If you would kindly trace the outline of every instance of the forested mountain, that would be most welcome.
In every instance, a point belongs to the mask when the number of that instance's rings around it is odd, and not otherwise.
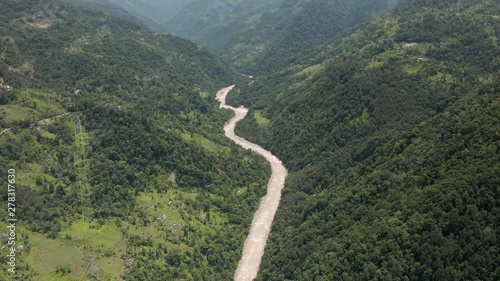
[[[497,280],[500,275],[499,241],[500,127],[500,52],[497,39],[500,35],[500,6],[494,1],[464,1],[416,0],[384,16],[372,20],[351,33],[292,58],[291,62],[272,74],[260,76],[241,89],[241,97],[232,96],[232,103],[250,105],[253,118],[243,120],[238,133],[266,147],[283,160],[290,172],[265,254],[258,280]]]
[[[131,12],[147,22],[149,26],[167,31],[200,43],[223,57],[244,72],[254,74],[272,72],[288,64],[291,57],[330,41],[347,30],[355,27],[369,19],[381,15],[394,8],[407,0],[376,0],[372,1],[358,0],[294,0],[290,1],[278,0],[235,0],[231,1],[215,0],[193,0],[185,2],[181,5],[175,1],[138,0],[132,1],[108,0],[108,3],[114,4]],[[87,2],[98,8],[97,2],[90,0],[73,0]]]
[[[249,80],[200,45],[178,37],[146,30],[121,9],[87,0],[85,4],[119,14],[115,16],[78,7],[65,0],[2,0],[0,15],[0,167],[6,180],[8,168],[16,170],[16,276],[1,270],[0,280],[232,280],[252,215],[264,191],[270,169],[262,159],[225,139],[221,128],[231,113],[219,110],[212,94],[224,85],[237,84],[227,102],[250,107],[249,116],[238,124],[237,133],[278,155],[290,171],[257,280],[498,280],[500,275],[499,233],[500,227],[500,47],[500,5],[494,0],[441,0],[369,1],[355,0],[189,1],[168,24],[176,33],[202,42],[255,79]],[[136,15],[157,9],[157,23],[163,15],[158,1],[128,1]],[[7,264],[9,248],[1,248],[0,263]],[[7,219],[7,208],[0,208],[0,215]],[[3,233],[2,244],[7,246],[8,234]],[[3,192],[3,203],[11,196]],[[0,228],[7,229],[3,219]]]
[[[283,26],[277,27],[276,25],[284,20],[287,11],[281,9],[282,3],[287,1],[279,0],[264,1],[260,0],[249,0],[225,1],[211,0],[207,1],[197,0],[192,2],[183,9],[165,25],[166,29],[179,35],[201,43],[230,61],[240,66],[257,65],[256,57],[263,52],[267,45],[272,41]]]
[[[222,127],[231,114],[220,110],[213,97],[218,88],[239,81],[241,75],[201,46],[174,36],[151,32],[123,18],[80,8],[67,1],[41,0],[2,0],[0,12],[0,167],[5,180],[9,169],[15,169],[15,202],[16,214],[15,275],[5,270],[11,248],[2,246],[0,261],[4,266],[0,273],[0,280],[230,280],[233,275],[253,213],[265,189],[269,168],[261,158],[238,148],[223,136]],[[7,181],[2,196],[1,216],[7,219]],[[7,245],[6,220],[2,220],[2,245]]]
[[[166,28],[177,34],[201,43],[233,63],[241,69],[251,73],[270,72],[285,64],[289,57],[315,46],[329,41],[347,29],[375,16],[380,15],[395,7],[401,1],[397,0],[378,0],[374,1],[356,0],[299,0],[287,1],[279,0],[267,1],[259,0],[241,1],[198,0],[191,3],[183,8],[180,13],[167,24]]]

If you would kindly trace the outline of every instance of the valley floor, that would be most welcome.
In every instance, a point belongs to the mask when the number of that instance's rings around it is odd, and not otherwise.
[[[272,173],[268,183],[267,191],[267,195],[262,198],[258,209],[254,216],[249,234],[246,240],[241,258],[236,271],[234,280],[239,281],[250,281],[256,278],[270,231],[273,219],[278,208],[281,196],[281,191],[284,187],[285,179],[288,173],[280,160],[270,152],[257,145],[246,140],[236,135],[234,131],[237,122],[243,119],[248,112],[248,109],[242,106],[235,108],[226,104],[225,99],[227,95],[235,85],[220,90],[217,94],[216,98],[221,103],[220,107],[235,111],[235,116],[224,125],[225,135],[232,140],[244,148],[249,149],[265,157],[271,164]]]

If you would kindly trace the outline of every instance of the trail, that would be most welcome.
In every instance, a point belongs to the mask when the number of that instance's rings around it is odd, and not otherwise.
[[[72,113],[76,113],[74,112],[68,112],[55,116],[40,120],[33,123],[28,124],[31,126],[32,126],[36,124],[41,125],[46,125],[50,124],[51,120],[55,118],[59,118]],[[13,128],[7,128],[0,132],[0,136],[1,135],[5,133],[10,132],[10,130]],[[18,125],[17,127],[19,127]]]
[[[234,281],[251,281],[256,278],[269,234],[271,229],[272,223],[280,201],[281,195],[281,191],[284,186],[285,179],[288,173],[286,169],[282,164],[281,161],[270,152],[257,145],[250,142],[236,135],[234,131],[237,122],[243,119],[248,112],[248,109],[242,106],[236,108],[225,104],[225,100],[228,93],[233,89],[234,85],[222,89],[217,93],[216,98],[220,103],[220,108],[232,109],[236,115],[225,124],[224,129],[226,137],[232,140],[244,148],[249,149],[265,157],[271,164],[272,173],[267,186],[267,194],[262,198],[258,209],[254,216],[251,226],[249,234],[244,244],[243,253],[234,276]]]
[[[5,133],[10,131],[12,129],[10,128],[6,128],[8,129],[4,129],[4,130],[0,132],[0,136],[1,135]]]

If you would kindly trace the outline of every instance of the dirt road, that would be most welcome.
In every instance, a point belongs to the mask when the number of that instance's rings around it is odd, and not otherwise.
[[[227,122],[224,127],[225,135],[232,140],[244,148],[249,149],[263,156],[270,162],[272,170],[272,174],[269,180],[267,190],[267,195],[262,198],[258,209],[254,216],[251,227],[244,246],[243,253],[234,277],[234,281],[251,281],[256,278],[272,223],[280,201],[282,189],[288,172],[279,159],[263,148],[244,139],[235,135],[234,130],[237,122],[243,119],[248,112],[248,109],[242,106],[235,108],[225,104],[225,98],[235,85],[221,89],[217,94],[216,98],[220,103],[220,108],[232,109],[235,113],[235,116]]]

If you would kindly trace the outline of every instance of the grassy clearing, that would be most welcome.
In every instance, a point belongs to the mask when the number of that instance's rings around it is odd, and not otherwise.
[[[411,74],[415,74],[419,72],[422,68],[423,62],[414,62],[413,64],[407,63],[403,65],[403,69],[406,73]]]
[[[32,122],[44,118],[58,115],[63,113],[63,110],[59,104],[57,95],[53,93],[48,93],[36,90],[24,90],[22,91],[16,91],[15,94],[17,100],[16,104],[0,105],[0,115],[7,124],[14,121],[30,120]]]
[[[407,49],[389,50],[379,54],[373,57],[367,64],[366,69],[377,68],[381,67],[391,59],[396,59],[403,63],[403,70],[409,74],[415,74],[419,72],[428,59],[425,56],[429,44],[422,44]]]
[[[2,115],[3,116],[5,121],[9,123],[15,121],[19,121],[28,119],[34,115],[35,111],[32,109],[18,105],[10,104],[8,105],[0,105],[0,115]]]
[[[126,243],[123,237],[122,233],[118,227],[107,221],[104,225],[100,225],[94,222],[91,223],[87,221],[78,220],[59,234],[60,239],[67,245],[71,245],[76,248],[81,249],[85,256],[91,255],[95,257],[102,277],[106,280],[114,280],[114,278],[119,277],[119,273],[123,265],[123,261],[120,256],[126,252]]]
[[[47,280],[86,280],[84,256],[80,248],[65,243],[58,240],[49,239],[38,233],[30,233],[30,244],[31,252],[26,258],[31,267],[41,275],[38,280],[42,281]],[[67,265],[71,268],[70,276],[62,276],[55,272],[57,267]]]
[[[145,225],[141,222],[134,225],[127,223],[123,223],[128,233],[151,238],[154,244],[165,243],[173,249],[183,252],[192,251],[192,248],[184,244],[186,240],[190,239],[189,235],[193,235],[192,233],[185,236],[184,229],[189,226],[193,227],[203,233],[215,235],[214,231],[220,227],[226,220],[215,207],[205,211],[198,211],[193,214],[188,214],[189,204],[196,199],[197,193],[180,191],[176,189],[169,189],[166,193],[148,192],[141,193],[136,197],[137,203],[137,209],[145,214],[147,221]]]
[[[124,261],[119,257],[109,257],[107,258],[98,260],[98,265],[101,271],[101,274],[104,280],[121,280],[120,276],[120,272],[123,266]]]
[[[155,246],[161,243],[167,244],[168,248],[173,251],[180,252],[192,251],[193,250],[182,242],[184,235],[184,229],[188,224],[184,216],[184,211],[186,207],[185,200],[194,200],[196,193],[183,192],[175,189],[171,189],[165,193],[151,192],[142,192],[136,198],[137,203],[136,208],[137,213],[142,213],[146,215],[134,223],[126,222],[122,222],[122,228],[130,235],[134,235],[150,239]],[[163,262],[158,266],[166,266]],[[157,202],[155,209],[155,202]]]
[[[317,64],[308,67],[295,74],[294,73],[294,77],[298,77],[306,75],[308,80],[309,79],[312,77],[317,73],[324,69],[324,66],[321,64]]]
[[[235,189],[236,195],[240,195],[244,194],[247,190],[249,188],[245,187],[239,187],[241,188],[237,188],[236,191]]]
[[[196,134],[186,133],[182,133],[181,136],[183,140],[195,143],[202,146],[204,149],[211,153],[216,153],[229,154],[230,152],[230,148],[223,146],[212,141],[202,136]]]
[[[373,68],[377,68],[383,66],[386,62],[387,61],[377,60],[373,60],[370,62],[369,63],[366,68],[368,69]]]
[[[57,179],[45,173],[42,165],[37,163],[24,163],[21,169],[18,169],[16,176],[19,182],[24,186],[28,186],[34,190],[40,190],[44,187],[37,183],[37,179],[44,179],[48,182],[55,184],[57,183]]]
[[[101,252],[106,249],[116,250],[117,249],[124,249],[125,244],[122,240],[122,234],[118,227],[115,226],[108,222],[101,226],[94,222],[85,221],[81,220],[77,220],[71,224],[68,228],[62,231],[59,235],[62,239],[68,240],[68,243],[75,245],[83,245],[88,244],[90,249],[94,248],[96,251]]]
[[[380,67],[384,65],[389,59],[390,58],[396,55],[394,51],[390,50],[387,51],[382,53],[381,53],[373,57],[373,58],[368,64],[366,68],[368,68],[367,69]]]
[[[255,110],[254,113],[254,117],[256,121],[259,126],[264,127],[268,126],[270,122],[270,120],[263,116],[262,111],[258,110]]]
[[[161,224],[174,229],[176,224],[182,224],[183,220],[180,211],[185,208],[184,200],[189,199],[193,199],[196,197],[196,193],[189,193],[174,189],[169,189],[166,193],[148,192],[141,192],[136,199],[137,201],[137,207],[144,211],[148,218],[154,219],[153,225],[157,226]],[[154,206],[157,201],[156,208]]]
[[[429,76],[429,79],[432,81],[436,83],[441,82],[449,82],[453,78],[450,74],[439,72],[437,74],[433,76]]]
[[[94,223],[84,222],[79,219],[62,231],[57,239],[48,239],[43,235],[38,233],[28,232],[30,253],[25,258],[35,272],[39,273],[36,279],[41,281],[50,280],[77,281],[89,280],[87,273],[87,264],[85,260],[87,256],[94,256],[99,267],[102,280],[117,280],[123,265],[123,261],[120,256],[125,253],[126,245],[119,228],[108,222],[101,226]],[[62,266],[66,266],[70,268],[71,272],[65,276],[56,270]]]
[[[43,116],[47,117],[51,116],[55,116],[63,113],[64,111],[60,104],[60,98],[57,94],[50,92],[40,91],[42,90],[27,89],[29,90],[22,90],[16,94],[18,103],[23,106],[34,109],[38,113],[39,119]]]
[[[41,133],[42,137],[43,137],[54,140],[56,137],[56,135],[49,132],[45,130],[42,130]]]
[[[75,139],[77,147],[81,147],[84,148],[88,145],[89,141],[89,137],[87,133],[77,133]]]

